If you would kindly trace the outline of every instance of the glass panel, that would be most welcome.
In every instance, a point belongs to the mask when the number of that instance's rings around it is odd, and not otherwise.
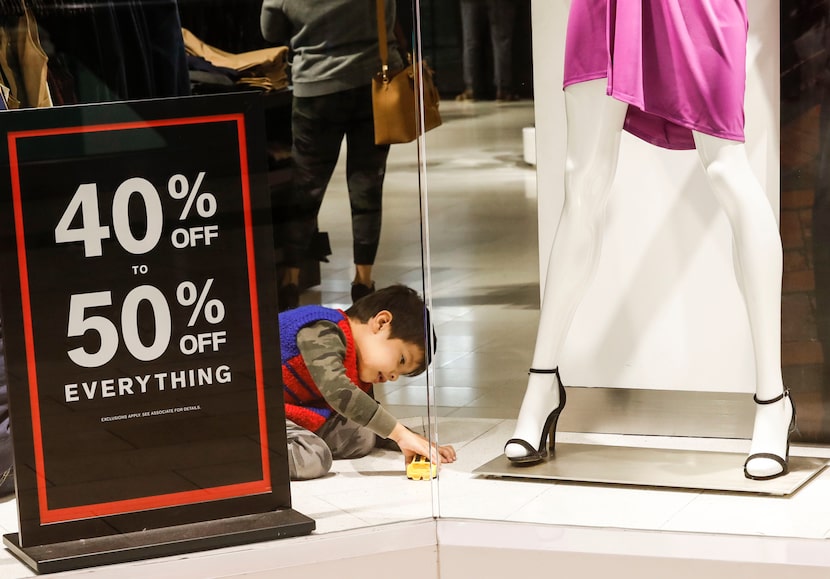
[[[427,174],[431,294],[439,347],[433,374],[438,443],[455,446],[458,462],[445,466],[438,478],[440,516],[499,518],[510,498],[500,497],[499,485],[470,475],[477,466],[499,454],[508,435],[505,426],[516,419],[539,316],[539,272],[534,127],[534,90],[531,53],[531,2],[449,2],[421,0],[423,51],[436,70],[435,77],[443,98],[440,106],[444,125],[426,134],[425,143]],[[502,35],[510,48],[493,56],[492,34]],[[470,86],[465,83],[464,39],[475,40],[468,55]],[[461,14],[467,14],[472,27],[464,28]]]
[[[260,0],[10,1],[0,3],[2,109],[0,120],[9,136],[2,161],[4,335],[15,431],[29,442],[18,454],[17,480],[23,525],[33,525],[23,542],[38,545],[77,535],[97,536],[281,509],[302,513],[303,532],[325,532],[433,516],[431,483],[407,480],[403,456],[386,435],[396,420],[377,412],[370,395],[385,403],[409,429],[430,438],[431,375],[401,376],[417,368],[419,350],[368,378],[349,363],[360,340],[342,315],[363,292],[404,283],[429,302],[421,205],[426,202],[422,141],[378,148],[372,131],[371,80],[379,70],[375,3],[341,0],[268,10],[263,37]],[[322,397],[303,363],[283,371],[292,422],[301,426],[313,452],[287,455],[279,342],[300,326],[278,328],[277,315],[293,299],[341,327],[350,380],[361,385],[360,404]],[[398,42],[412,49],[421,45],[415,4],[386,0],[391,64],[400,69],[406,57]],[[6,389],[0,392],[0,489],[12,491]],[[338,423],[333,405],[374,428]],[[282,282],[296,273],[294,298]],[[301,472],[314,480],[288,482],[289,475]],[[0,527],[17,530],[12,514]],[[298,431],[289,424],[289,441]]]

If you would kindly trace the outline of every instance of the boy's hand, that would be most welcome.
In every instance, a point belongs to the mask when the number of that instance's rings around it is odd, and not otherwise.
[[[453,463],[456,459],[456,453],[453,447],[449,445],[441,446],[430,444],[428,440],[422,436],[410,430],[398,423],[392,432],[389,437],[396,441],[404,455],[406,464],[408,464],[418,455],[429,457],[433,463]]]

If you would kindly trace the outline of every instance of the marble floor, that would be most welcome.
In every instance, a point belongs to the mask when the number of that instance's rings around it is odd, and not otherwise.
[[[523,392],[538,320],[539,302],[535,170],[523,160],[522,128],[534,125],[534,103],[524,100],[511,104],[442,102],[444,125],[426,135],[426,174],[419,173],[417,144],[393,146],[386,180],[383,236],[374,277],[380,286],[401,281],[427,293],[438,335],[438,354],[430,370],[423,376],[385,384],[376,391],[379,400],[409,427],[436,435],[439,443],[455,445],[459,461],[443,468],[435,481],[408,481],[400,453],[380,449],[359,460],[335,462],[332,474],[320,480],[292,483],[293,508],[316,520],[318,534],[436,516],[593,527],[823,539],[830,538],[830,472],[825,470],[794,494],[780,498],[752,494],[482,477],[472,474],[477,467],[499,455],[505,440],[510,436]],[[322,266],[322,284],[305,292],[300,301],[347,307],[352,273],[348,208],[342,171],[337,171],[327,195],[320,219],[321,229],[329,233],[334,253]],[[562,432],[557,439],[570,442],[747,452],[749,441],[604,435]],[[6,551],[0,551],[0,578],[28,577],[33,574]],[[15,500],[0,501],[0,532],[17,530]],[[791,454],[824,457],[822,449],[792,447]],[[426,233],[429,240],[424,254],[420,238]],[[425,201],[419,197],[419,186],[428,189]],[[429,217],[422,228],[421,213]]]

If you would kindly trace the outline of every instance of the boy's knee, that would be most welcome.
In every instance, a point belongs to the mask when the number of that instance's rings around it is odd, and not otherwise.
[[[375,447],[376,437],[375,433],[366,428],[360,428],[354,430],[347,443],[338,445],[338,449],[334,452],[334,459],[354,459],[363,457],[370,453]]]
[[[332,453],[324,441],[319,438],[315,440],[292,441],[288,442],[288,459],[289,475],[291,480],[308,480],[323,477],[330,471],[332,464]]]
[[[318,431],[318,435],[323,439],[329,448],[334,459],[353,459],[362,457],[370,453],[374,447],[376,438],[374,432],[340,415],[336,415],[329,419],[323,427]]]

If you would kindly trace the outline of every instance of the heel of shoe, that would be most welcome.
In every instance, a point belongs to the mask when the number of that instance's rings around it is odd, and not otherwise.
[[[548,418],[549,425],[548,428],[548,454],[552,457],[555,453],[556,433],[558,424],[558,420],[565,406],[566,400],[566,392],[557,372],[557,377],[559,384],[559,399],[560,401],[558,407],[552,411]]]
[[[370,286],[365,285],[357,282],[353,282],[351,286],[351,298],[353,303],[366,296],[371,294],[375,292],[375,284],[373,281]]]
[[[278,302],[279,312],[281,312],[299,307],[300,295],[300,291],[298,285],[293,283],[289,283],[278,288]]]
[[[559,418],[566,402],[566,392],[562,382],[558,367],[552,370],[540,370],[531,368],[528,373],[551,373],[556,375],[559,394],[559,404],[549,415],[546,421],[539,447],[540,449],[544,448],[546,438],[547,440],[547,455],[552,456],[555,454],[556,431]]]

